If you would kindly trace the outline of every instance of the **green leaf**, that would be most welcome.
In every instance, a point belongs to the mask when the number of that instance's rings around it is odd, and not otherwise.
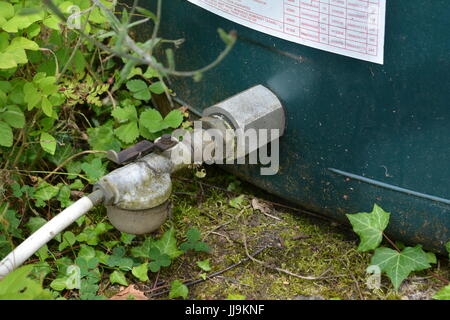
[[[129,105],[121,109],[120,107],[114,109],[111,113],[111,115],[121,123],[127,121],[131,122],[136,121],[137,121],[137,112],[135,106],[131,105]]]
[[[165,267],[170,266],[171,262],[171,257],[165,253],[161,253],[161,252],[158,248],[154,247],[152,247],[149,251],[149,256],[153,261],[149,263],[149,267],[152,272],[157,272],[159,271],[161,267]]]
[[[426,252],[428,258],[428,262],[431,264],[437,264],[437,259],[436,255],[432,252]]]
[[[406,247],[403,251],[399,252],[388,248],[377,248],[371,260],[371,265],[375,265],[379,267],[382,272],[385,272],[397,291],[404,279],[408,277],[411,272],[416,271],[420,271],[431,267],[428,261],[428,257],[420,245],[413,248],[411,247]]]
[[[8,49],[8,51],[6,53],[11,55],[13,58],[16,64],[24,64],[28,63],[28,59],[25,50],[21,49],[17,49],[11,50]]]
[[[32,110],[35,106],[39,104],[42,98],[39,92],[33,83],[27,82],[23,87],[24,100],[27,104],[28,106],[28,110]]]
[[[10,69],[16,67],[17,67],[17,63],[16,63],[14,55],[10,53],[5,52],[1,53],[0,51],[0,69]]]
[[[58,249],[60,251],[64,250],[65,248],[73,246],[76,242],[76,237],[72,232],[68,231],[64,233],[62,237],[63,241],[59,244]]]
[[[182,251],[178,250],[175,235],[175,230],[173,227],[166,231],[160,239],[154,242],[153,246],[159,249],[160,253],[168,255],[171,259],[173,259],[177,257],[183,253]]]
[[[13,133],[11,127],[6,123],[2,121],[0,121],[0,146],[9,147],[11,147],[13,144]]]
[[[34,254],[41,260],[39,261],[44,261],[50,257],[50,256],[47,244],[43,246]]]
[[[139,129],[137,123],[138,122],[131,122],[126,124],[122,125],[114,130],[115,135],[122,141],[126,143],[126,144],[130,144],[134,142],[139,136]]]
[[[139,266],[135,267],[132,268],[132,274],[141,281],[144,282],[149,280],[148,275],[148,264],[146,263],[144,263]]]
[[[110,274],[110,280],[111,284],[115,284],[116,283],[126,286],[128,286],[128,282],[127,281],[124,273],[120,271],[116,270]]]
[[[6,276],[0,281],[0,300],[52,300],[53,298],[51,292],[47,290],[42,288],[41,284],[37,281],[33,280],[28,277],[32,271],[35,265],[27,265],[21,267],[10,273]]]
[[[11,42],[7,49],[7,51],[19,49],[30,50],[39,50],[39,45],[35,42],[26,38],[22,37],[14,37]]]
[[[33,198],[38,201],[36,201],[36,206],[41,207],[42,207],[46,204],[44,202],[49,200],[57,196],[59,192],[59,187],[51,185],[46,182],[41,182],[43,183],[40,183],[36,190],[36,191],[33,196]]]
[[[100,158],[95,158],[90,162],[86,162],[82,163],[81,168],[86,174],[91,182],[95,182],[100,178],[105,175],[106,171],[105,167],[103,166],[102,161]]]
[[[58,291],[62,291],[62,290],[66,289],[67,278],[65,277],[60,277],[62,278],[58,278],[54,279],[50,284],[50,287],[54,290]]]
[[[93,128],[87,128],[88,140],[89,144],[93,150],[107,150],[111,149],[116,151],[120,151],[121,146],[121,142],[115,138],[112,126],[112,121],[99,127]]]
[[[122,232],[121,234],[121,238],[120,238],[123,243],[126,244],[131,244],[133,240],[136,236],[136,235],[125,233]]]
[[[163,82],[159,81],[150,85],[149,88],[151,92],[156,94],[160,94],[164,93],[166,88]]]
[[[28,222],[25,226],[29,229],[30,233],[33,233],[45,224],[47,223],[47,220],[43,218],[39,217],[31,217]]]
[[[55,154],[56,146],[56,140],[53,136],[46,132],[42,132],[40,138],[40,144],[42,148],[44,151],[53,155]]]
[[[448,285],[442,289],[433,296],[433,299],[440,300],[450,300],[450,285]]]
[[[201,236],[199,230],[195,228],[191,228],[186,232],[187,241],[183,243],[180,245],[180,249],[184,251],[192,250],[200,252],[209,252],[210,250],[209,246],[205,243],[201,241],[200,242]]]
[[[71,200],[70,199],[70,187],[68,186],[62,186],[59,190],[58,196],[58,200],[61,204],[61,208],[66,208],[72,205],[73,201]]]
[[[94,248],[90,246],[86,245],[81,245],[81,247],[78,253],[77,257],[82,257],[86,259],[87,260],[89,260],[97,255]]]
[[[42,20],[44,14],[44,10],[40,10],[40,12],[24,15],[16,13],[13,17],[1,26],[2,29],[10,33],[16,33],[20,30],[24,29],[28,27],[32,24],[37,21]]]
[[[177,280],[176,280],[172,282],[171,283],[171,290],[170,288],[169,298],[173,299],[174,298],[181,297],[185,300],[188,296],[189,291],[186,285],[184,285],[181,281]]]
[[[25,124],[25,116],[23,112],[19,107],[11,105],[12,106],[8,106],[6,111],[1,114],[0,113],[0,118],[1,118],[12,127],[15,128],[23,128]]]
[[[133,264],[134,264],[132,259],[130,258],[125,257],[126,248],[122,247],[117,247],[113,249],[112,255],[108,258],[107,262],[108,266],[113,267],[117,267],[123,270],[132,270]]]
[[[14,15],[14,9],[13,5],[8,2],[4,1],[0,1],[0,17],[7,19],[12,18]]]
[[[376,248],[380,245],[383,236],[383,232],[389,223],[390,213],[384,211],[382,208],[375,204],[372,212],[368,213],[348,214],[346,215],[350,221],[353,227],[353,230],[361,237],[361,242],[358,248],[359,251],[367,251],[372,250]]]
[[[181,111],[177,109],[173,110],[164,118],[164,123],[165,127],[164,129],[169,127],[172,128],[178,128],[182,122],[183,120],[183,115]]]
[[[241,209],[243,205],[245,199],[245,195],[241,195],[239,196],[234,198],[230,200],[229,201],[229,205],[234,208],[239,209]]]
[[[139,100],[144,100],[146,101],[151,99],[149,88],[146,83],[142,80],[132,80],[127,82],[126,87],[133,93],[133,97]]]
[[[199,267],[203,270],[207,272],[211,270],[209,259],[208,259],[201,261],[197,261],[197,263],[198,267]]]
[[[141,113],[139,124],[147,129],[152,133],[156,133],[166,128],[165,127],[163,123],[163,119],[161,115],[157,110],[153,109],[148,109]]]

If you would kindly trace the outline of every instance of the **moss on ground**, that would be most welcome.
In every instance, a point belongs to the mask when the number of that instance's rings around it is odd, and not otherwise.
[[[230,294],[240,294],[249,299],[429,299],[443,284],[431,276],[429,271],[415,274],[406,281],[398,293],[394,292],[388,279],[383,276],[382,289],[374,291],[366,286],[367,277],[366,270],[370,260],[370,253],[362,253],[357,251],[358,238],[349,230],[337,224],[317,219],[298,212],[292,212],[273,205],[267,205],[270,211],[270,216],[252,208],[250,201],[258,194],[261,200],[261,191],[238,181],[232,176],[216,168],[207,168],[207,177],[201,180],[188,171],[174,179],[173,214],[169,224],[174,223],[181,236],[189,227],[197,227],[212,250],[210,254],[189,253],[178,258],[171,267],[163,271],[159,278],[167,281],[200,278],[201,271],[196,265],[196,261],[209,258],[212,269],[209,274],[225,269],[247,257],[244,244],[245,240],[250,253],[266,248],[255,257],[269,266],[248,260],[222,274],[204,282],[190,286],[190,299],[224,299]],[[239,209],[229,205],[229,200],[237,195],[218,188],[230,188],[247,196]],[[449,277],[448,260],[442,259],[432,271],[445,277]],[[274,269],[279,268],[302,276],[319,277],[319,279],[302,279]]]

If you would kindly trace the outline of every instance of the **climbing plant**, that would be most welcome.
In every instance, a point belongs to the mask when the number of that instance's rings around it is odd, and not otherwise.
[[[395,289],[398,290],[403,282],[412,272],[425,270],[431,268],[431,264],[435,264],[437,261],[436,257],[433,253],[423,251],[421,244],[414,247],[407,247],[400,243],[394,243],[384,232],[389,223],[390,217],[390,213],[385,211],[379,205],[375,204],[372,212],[368,213],[364,212],[355,214],[346,214],[354,230],[359,236],[361,241],[357,250],[364,252],[369,251],[374,251],[371,261],[371,271],[375,266],[381,272],[387,275]],[[384,238],[390,244],[392,248],[380,246]],[[442,292],[435,297],[447,294],[444,288]]]
[[[155,13],[139,7],[136,0],[131,7],[107,0],[0,0],[0,259],[54,215],[88,192],[96,181],[114,167],[105,159],[105,151],[111,149],[118,151],[144,139],[153,140],[188,122],[186,108],[178,108],[173,101],[175,94],[166,83],[169,76],[186,76],[200,80],[202,74],[219,63],[232,48],[236,37],[221,30],[217,37],[224,39],[224,49],[211,64],[198,70],[182,72],[176,70],[174,52],[183,44],[183,39],[162,39],[158,32],[161,21],[162,1],[158,1]],[[53,290],[52,297],[89,299],[102,298],[100,280],[108,277],[110,284],[127,284],[130,277],[145,281],[148,272],[157,272],[171,264],[174,259],[185,251],[177,248],[176,230],[170,228],[157,240],[152,237],[136,240],[133,236],[114,232],[100,210],[91,216],[79,219],[76,225],[57,237],[38,251],[31,261],[35,262],[33,268],[15,274],[27,281],[30,277],[41,280]],[[153,33],[141,42],[132,36],[134,28],[145,23]],[[173,109],[166,113],[160,112],[154,97],[164,97]],[[202,243],[197,236],[195,246],[200,248]]]

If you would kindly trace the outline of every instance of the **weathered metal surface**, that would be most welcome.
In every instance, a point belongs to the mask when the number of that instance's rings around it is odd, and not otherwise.
[[[443,252],[443,245],[450,239],[450,124],[450,42],[447,37],[450,26],[450,2],[446,0],[423,1],[419,0],[387,1],[385,65],[378,65],[298,45],[257,32],[230,22],[182,0],[171,0],[163,9],[162,35],[170,39],[185,38],[186,42],[176,53],[177,68],[186,70],[198,68],[212,61],[224,47],[216,31],[218,27],[228,30],[236,30],[239,37],[237,45],[221,65],[205,74],[202,81],[196,83],[190,79],[173,79],[172,85],[180,98],[196,108],[202,109],[257,84],[263,84],[278,96],[286,109],[287,125],[285,135],[281,140],[281,169],[279,175],[272,177],[261,177],[257,166],[241,166],[230,169],[235,173],[258,186],[312,210],[346,222],[345,214],[371,210],[374,201],[393,214],[387,232],[397,239],[411,243],[421,243],[427,248]],[[139,32],[143,36],[151,32]]]

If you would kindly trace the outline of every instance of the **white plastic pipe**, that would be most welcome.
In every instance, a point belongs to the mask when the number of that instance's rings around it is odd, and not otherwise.
[[[52,219],[34,233],[11,252],[0,262],[0,279],[1,279],[24,263],[29,258],[43,246],[58,234],[79,218],[88,212],[95,204],[89,197],[85,196],[74,203]]]

